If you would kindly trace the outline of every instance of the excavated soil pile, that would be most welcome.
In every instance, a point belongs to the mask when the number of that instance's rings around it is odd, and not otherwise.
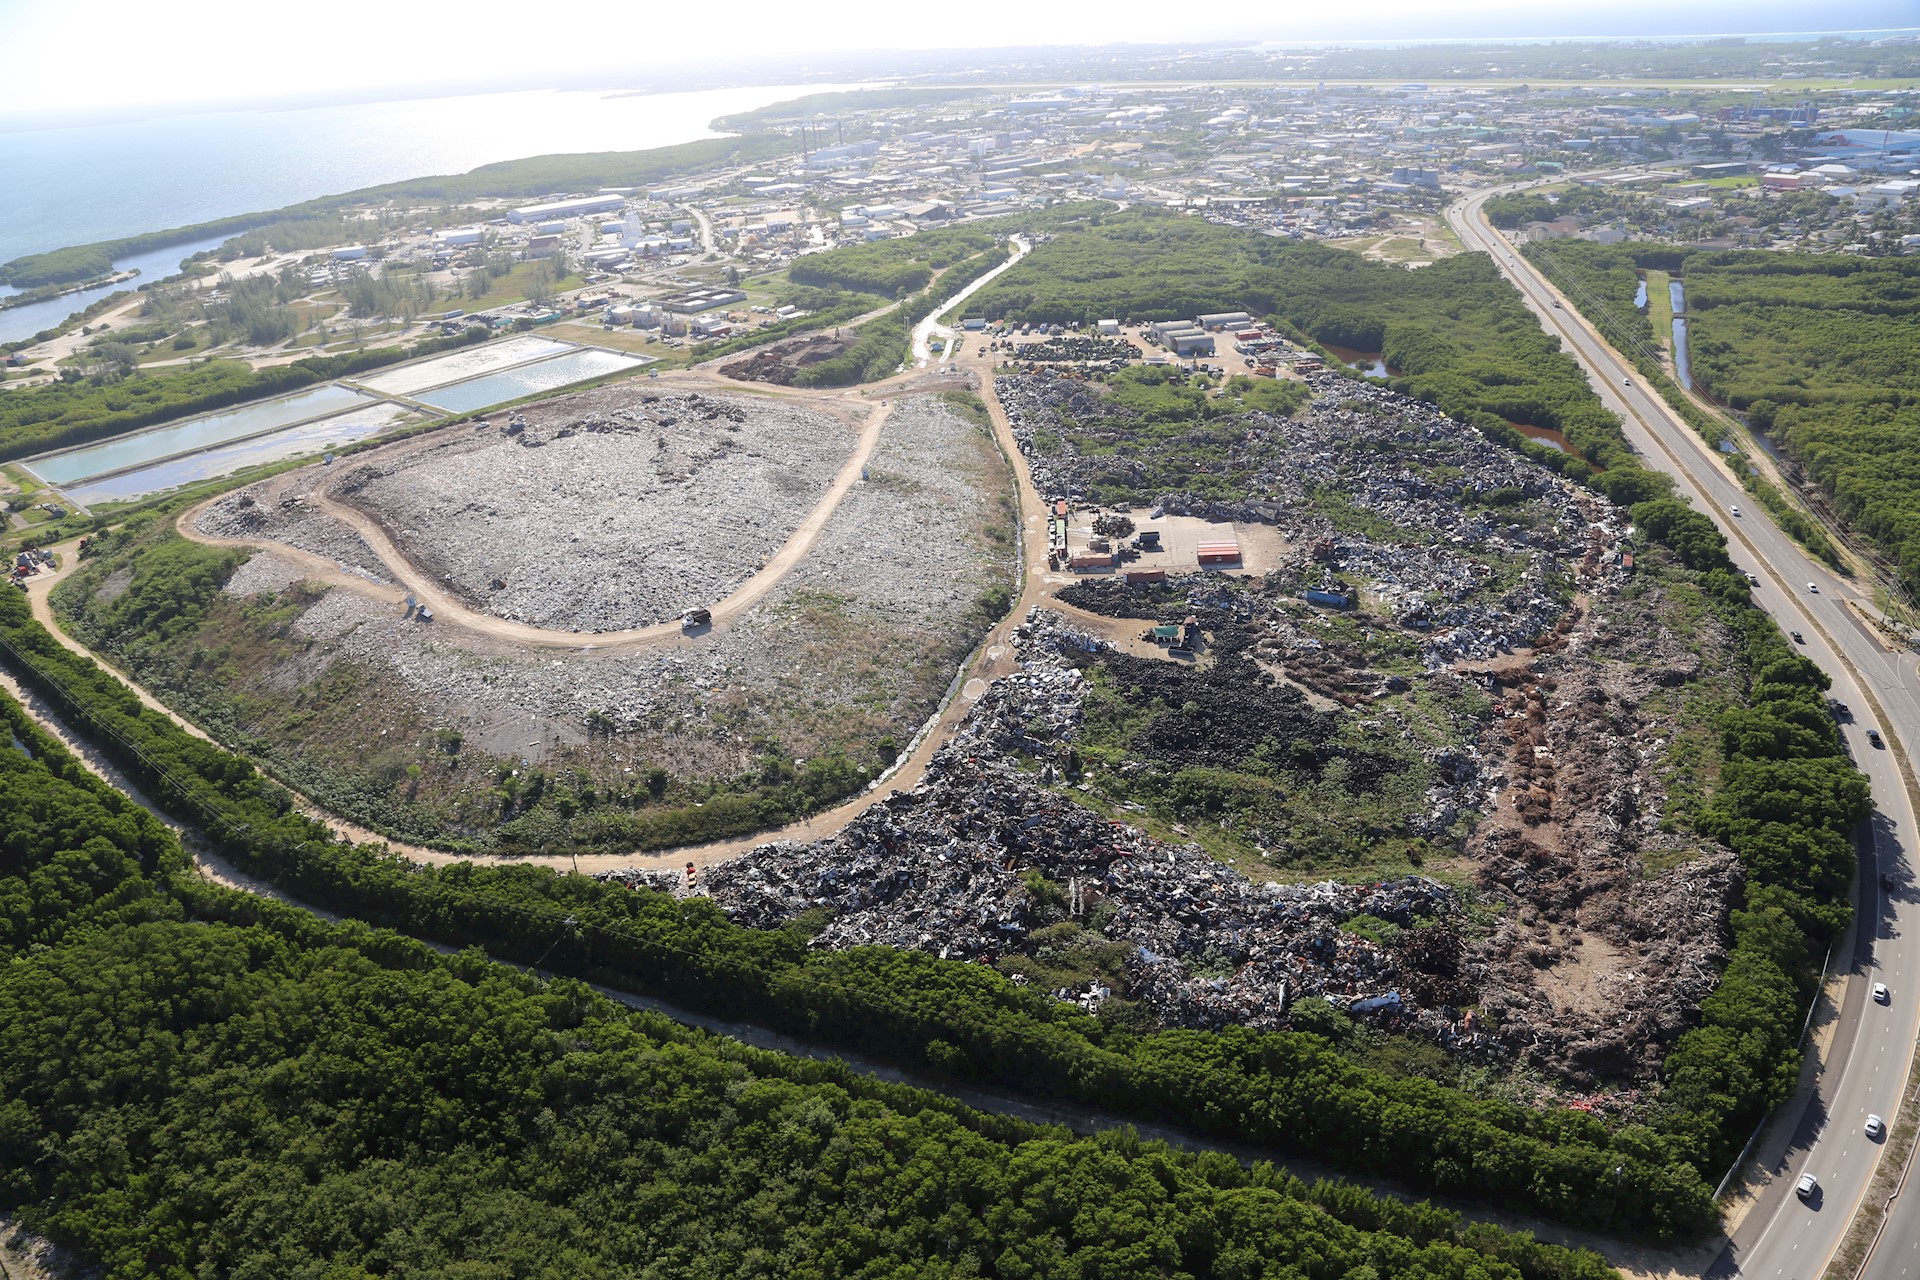
[[[806,367],[837,358],[851,347],[852,339],[837,335],[815,334],[761,349],[720,367],[720,373],[729,378],[786,386],[793,384],[798,373]]]

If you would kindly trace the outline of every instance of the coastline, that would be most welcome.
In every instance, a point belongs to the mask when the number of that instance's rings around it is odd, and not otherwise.
[[[732,160],[773,159],[790,149],[784,136],[755,130],[726,132],[730,118],[751,116],[812,93],[858,90],[859,84],[741,86],[737,92],[763,95],[752,107],[729,106],[689,125],[696,137],[633,150],[528,153],[514,158],[484,162],[461,171],[435,172],[357,186],[273,206],[185,222],[159,229],[38,249],[0,261],[0,275],[52,255],[94,254],[112,261],[112,274],[60,285],[76,294],[120,286],[128,258],[177,246],[224,239],[285,219],[329,215],[343,208],[396,198],[451,202],[481,196],[538,196],[575,185],[638,185]],[[43,286],[0,293],[0,313],[65,297]],[[148,282],[171,277],[179,268],[168,271],[150,267],[142,274]],[[16,348],[32,340],[32,333],[20,333],[0,348]],[[68,322],[74,313],[64,313],[56,324],[35,327],[43,331]],[[630,94],[633,102],[670,95]]]

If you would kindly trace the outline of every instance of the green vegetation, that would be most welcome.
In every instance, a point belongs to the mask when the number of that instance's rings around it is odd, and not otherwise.
[[[975,297],[975,310],[993,319],[1083,324],[1106,315],[1149,321],[1241,308],[1266,316],[1304,340],[1381,353],[1398,372],[1393,387],[1437,406],[1540,462],[1628,503],[1667,493],[1670,482],[1638,465],[1621,435],[1618,420],[1602,406],[1577,365],[1541,327],[1485,254],[1459,254],[1414,272],[1330,248],[1143,210],[1091,215],[1081,227],[1066,227]],[[1581,457],[1527,444],[1508,424],[1515,421],[1562,431]]]
[[[1748,415],[1753,426],[1778,441],[1829,495],[1842,518],[1877,544],[1894,561],[1907,592],[1920,591],[1920,361],[1920,260],[1746,253],[1690,255],[1685,264],[1694,377],[1707,392]]]
[[[2,693],[0,718],[13,743],[0,758],[0,1186],[0,1205],[96,1265],[108,1280],[234,1276],[885,1276],[1179,1275],[1230,1278],[1324,1274],[1414,1280],[1603,1280],[1613,1274],[1596,1255],[1547,1245],[1425,1205],[1408,1205],[1210,1153],[1186,1154],[1121,1133],[1090,1141],[968,1110],[938,1095],[862,1077],[841,1064],[760,1052],[625,1009],[574,980],[547,981],[351,922],[337,925],[200,880],[163,824],[94,778]],[[539,921],[557,951],[567,935]]]
[[[16,259],[0,266],[0,282],[22,288],[75,283],[106,275],[112,271],[114,256],[107,246],[96,245],[60,249]]]
[[[859,326],[853,345],[834,359],[807,366],[795,376],[795,386],[844,386],[880,380],[892,374],[908,355],[911,332],[920,321],[940,310],[954,294],[1008,259],[1012,248],[1005,243],[995,243],[948,270],[919,296]]]
[[[1593,186],[1576,185],[1555,193],[1558,199],[1550,201],[1540,193],[1520,193],[1490,197],[1483,206],[1487,218],[1496,228],[1512,230],[1534,221],[1551,221],[1564,215],[1584,216],[1611,211],[1618,198],[1616,191]]]
[[[120,376],[110,374],[13,391],[0,400],[0,459],[11,459],[87,443],[140,428],[300,389],[316,383],[471,344],[491,336],[476,327],[459,336],[426,340],[407,347],[375,348],[346,355],[307,358],[285,365],[256,371],[237,361],[216,361]]]
[[[1662,1137],[1637,1126],[1613,1134],[1593,1115],[1474,1099],[1433,1083],[1356,1065],[1318,1035],[1240,1031],[1133,1033],[1014,985],[986,967],[882,948],[817,953],[800,933],[735,928],[711,905],[523,867],[415,868],[376,849],[338,843],[241,758],[182,732],[96,665],[64,648],[37,624],[17,593],[0,593],[0,655],[172,813],[204,827],[226,857],[313,903],[442,943],[486,945],[495,955],[668,994],[679,1002],[974,1080],[1017,1087],[1119,1112],[1174,1120],[1198,1132],[1309,1154],[1353,1171],[1593,1227],[1673,1239],[1704,1232],[1715,1218],[1708,1190],[1693,1167],[1673,1162]]]
[[[1712,1170],[1733,1159],[1748,1129],[1790,1094],[1798,1077],[1800,1012],[1813,995],[1819,976],[1814,956],[1843,929],[1850,915],[1846,897],[1856,863],[1849,833],[1870,810],[1868,783],[1845,756],[1823,697],[1828,677],[1787,643],[1769,618],[1751,603],[1748,586],[1728,557],[1724,538],[1708,518],[1669,498],[1633,507],[1634,522],[1690,570],[1701,598],[1742,643],[1747,670],[1746,705],[1725,711],[1719,725],[1724,761],[1717,791],[1694,825],[1736,852],[1747,875],[1744,904],[1732,916],[1733,944],[1719,987],[1701,1005],[1702,1024],[1678,1040],[1665,1065],[1660,1127],[1699,1169]]]
[[[799,258],[789,269],[788,276],[796,283],[899,298],[920,290],[930,282],[936,269],[948,267],[992,248],[999,236],[983,225],[921,231],[915,235],[836,249]]]
[[[284,219],[240,234],[221,245],[215,256],[223,261],[264,256],[271,252],[285,253],[316,250],[353,243],[357,239],[374,239],[386,230],[382,220],[328,216]]]
[[[1553,241],[1526,246],[1527,255],[1557,281],[1609,342],[1632,359],[1643,377],[1693,430],[1715,446],[1730,437],[1729,425],[1691,399],[1665,371],[1650,319],[1632,306],[1639,272],[1685,274],[1694,382],[1706,393],[1746,411],[1753,427],[1779,441],[1838,499],[1843,514],[1893,555],[1910,589],[1920,578],[1920,522],[1910,517],[1911,498],[1920,493],[1920,476],[1888,465],[1906,443],[1920,438],[1920,387],[1888,364],[1892,348],[1920,337],[1913,325],[1920,306],[1902,308],[1901,298],[1920,298],[1920,271],[1909,267],[1868,286],[1883,295],[1876,304],[1863,295],[1860,310],[1820,319],[1786,303],[1729,305],[1720,274],[1732,263],[1740,275],[1798,274],[1792,264],[1839,263],[1865,267],[1870,260],[1759,253],[1690,253],[1670,246]],[[1741,453],[1727,456],[1746,488],[1789,534],[1830,565],[1840,565],[1840,554],[1818,522],[1792,502]],[[1788,352],[1766,327],[1799,326],[1812,351]],[[1818,375],[1810,388],[1802,356],[1833,375]],[[1787,423],[1777,421],[1780,409],[1790,406]],[[1804,421],[1797,438],[1788,428]]]

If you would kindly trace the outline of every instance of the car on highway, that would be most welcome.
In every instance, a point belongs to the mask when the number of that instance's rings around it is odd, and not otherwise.
[[[1874,983],[1872,989],[1872,996],[1875,1003],[1890,1004],[1890,992],[1885,983]]]
[[[1867,730],[1867,737],[1871,745],[1877,749],[1884,749],[1884,741],[1880,733],[1877,729],[1871,728]]]
[[[1878,1141],[1885,1135],[1885,1125],[1882,1117],[1876,1114],[1870,1114],[1867,1118],[1864,1128],[1865,1135],[1872,1140]]]
[[[1797,644],[1805,645],[1805,641],[1801,631],[1795,630],[1790,632],[1792,640]]]
[[[1818,1183],[1816,1177],[1810,1173],[1803,1173],[1796,1184],[1796,1193],[1803,1201],[1811,1201],[1818,1194]]]
[[[1751,585],[1760,585],[1760,580],[1757,574],[1750,572],[1746,575]]]
[[[1623,377],[1622,382],[1622,386],[1630,386],[1632,385],[1630,377]]]
[[[1558,309],[1563,309],[1562,304],[1559,300],[1555,299],[1552,303],[1553,308]]]
[[[1730,507],[1730,512],[1733,517],[1737,518],[1741,517],[1741,508],[1736,504]]]
[[[1817,594],[1819,593],[1819,589],[1816,583],[1810,582],[1806,586],[1810,593]]]

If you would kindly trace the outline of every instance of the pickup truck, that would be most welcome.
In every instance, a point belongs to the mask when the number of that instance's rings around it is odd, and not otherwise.
[[[705,608],[691,608],[682,613],[681,622],[683,629],[689,630],[709,625],[712,620],[711,610]]]

